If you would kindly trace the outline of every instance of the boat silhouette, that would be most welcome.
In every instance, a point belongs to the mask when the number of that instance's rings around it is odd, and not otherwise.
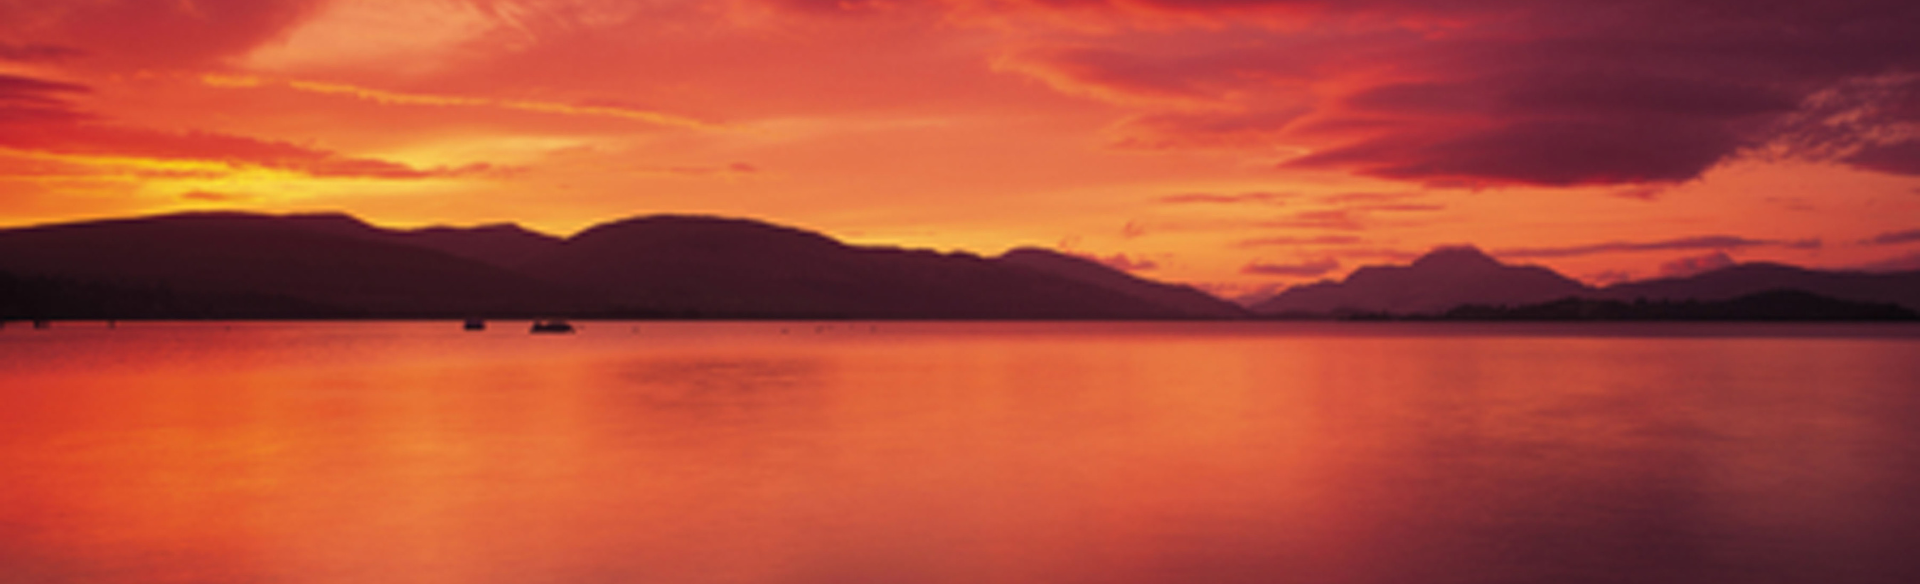
[[[530,330],[531,333],[572,333],[576,332],[575,327],[569,323],[563,320],[554,319],[554,320],[535,321]]]

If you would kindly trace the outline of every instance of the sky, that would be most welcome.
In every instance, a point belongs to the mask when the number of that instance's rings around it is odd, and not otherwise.
[[[1775,261],[1826,268],[1920,269],[1920,4],[1907,0],[703,0],[0,0],[0,226],[194,210],[342,211],[388,227],[513,223],[561,236],[617,218],[659,213],[723,214],[811,229],[849,242],[995,254],[1015,246],[1049,247],[1095,258],[1145,277],[1193,284],[1231,298],[1342,275],[1365,264],[1404,263],[1435,246],[1473,244],[1508,262],[1542,264],[1592,284],[1691,273],[1739,261]]]

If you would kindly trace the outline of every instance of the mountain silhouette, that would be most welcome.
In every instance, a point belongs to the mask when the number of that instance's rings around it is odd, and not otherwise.
[[[1163,283],[1137,277],[1089,259],[1038,248],[1024,247],[1010,250],[997,257],[997,261],[1095,285],[1176,309],[1184,316],[1196,318],[1232,318],[1245,317],[1251,314],[1247,309],[1188,286]]]
[[[1184,309],[1082,281],[968,254],[847,245],[819,234],[750,220],[700,216],[661,215],[637,218],[596,226],[567,239],[557,250],[525,264],[525,273],[590,292],[607,301],[696,316],[772,316],[888,318],[1175,318],[1191,316]]]
[[[317,213],[276,216],[217,212],[176,215],[177,217],[226,218],[236,222],[257,221],[275,222],[285,228],[350,238],[422,247],[504,268],[513,269],[558,247],[563,240],[553,236],[534,232],[513,224],[496,224],[467,228],[437,226],[407,230],[387,229],[373,226],[355,217],[340,213]]]
[[[0,230],[0,318],[320,318],[591,317],[988,319],[1134,319],[1293,316],[1440,315],[1469,304],[1491,317],[1583,319],[1605,311],[1646,319],[1644,310],[1749,315],[1755,319],[1855,318],[1889,304],[1920,311],[1920,272],[1883,273],[1815,270],[1754,262],[1693,275],[1590,288],[1543,267],[1506,265],[1472,247],[1439,248],[1405,266],[1364,266],[1343,279],[1294,287],[1247,310],[1189,287],[1145,280],[1090,260],[1046,250],[1021,247],[991,258],[965,253],[849,245],[815,232],[744,219],[679,215],[646,216],[605,223],[564,239],[505,224],[466,228],[385,229],[339,213],[276,215],[224,212],[114,219]],[[1538,307],[1572,297],[1571,304]]]
[[[1640,299],[1633,301],[1571,297],[1544,303],[1516,306],[1462,305],[1438,316],[1447,320],[1603,321],[1685,320],[1690,321],[1863,321],[1918,320],[1920,314],[1896,304],[1858,302],[1838,299],[1799,290],[1776,289],[1719,300],[1652,300]]]
[[[391,233],[385,236],[394,242],[411,244],[504,268],[517,269],[532,260],[556,250],[564,240],[560,238],[528,230],[513,224],[494,224],[468,228],[460,228],[439,226]]]
[[[1854,271],[1820,271],[1773,263],[1744,263],[1681,278],[1669,278],[1623,283],[1607,287],[1589,295],[1600,299],[1666,301],[1689,300],[1712,301],[1734,298],[1771,290],[1792,289],[1852,302],[1897,304],[1911,310],[1920,310],[1920,271],[1881,273]]]
[[[381,231],[345,215],[301,215],[281,217],[234,213],[196,213],[35,227],[0,231],[0,271],[45,282],[77,283],[173,297],[281,299],[268,303],[288,306],[288,317],[353,315],[446,316],[480,312],[518,312],[537,307],[568,306],[569,295],[561,287],[491,265],[419,246],[386,241]]]
[[[1688,276],[1621,283],[1594,289],[1543,267],[1505,265],[1473,247],[1438,248],[1407,266],[1369,266],[1358,269],[1342,281],[1325,281],[1291,288],[1253,307],[1257,314],[1280,316],[1437,316],[1463,306],[1473,318],[1482,318],[1591,319],[1583,314],[1637,315],[1618,318],[1655,318],[1647,314],[1668,314],[1671,319],[1717,318],[1714,314],[1745,314],[1741,317],[1765,320],[1770,309],[1786,320],[1817,318],[1804,316],[1826,314],[1835,319],[1857,319],[1859,314],[1876,314],[1874,305],[1889,305],[1920,311],[1920,271],[1885,273],[1815,270],[1771,263],[1745,263]],[[1604,301],[1659,305],[1642,312],[1619,308]],[[1776,294],[1789,291],[1853,306],[1828,305],[1809,298]],[[1753,303],[1773,299],[1786,304],[1762,306]],[[1744,304],[1721,305],[1740,298]]]
[[[1580,295],[1589,291],[1585,285],[1540,266],[1508,266],[1470,246],[1437,248],[1406,266],[1370,266],[1359,268],[1342,281],[1325,281],[1294,287],[1253,306],[1254,313],[1285,316],[1371,314],[1437,314],[1464,304],[1506,305],[1527,304]]]
[[[1017,253],[1014,259],[844,244],[820,234],[748,220],[690,216],[650,216],[599,225],[564,240],[505,225],[469,228],[383,229],[343,214],[264,215],[244,213],[192,213],[0,230],[0,318],[307,318],[346,317],[563,316],[799,318],[1185,318],[1231,314],[1235,307],[1186,288],[1148,282],[1096,265],[1065,269]]]

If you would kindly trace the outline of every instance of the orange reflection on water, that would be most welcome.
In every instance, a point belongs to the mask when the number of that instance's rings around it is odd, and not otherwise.
[[[1871,583],[1920,573],[1900,552],[1916,531],[1916,401],[1920,364],[1912,336],[1593,336],[1538,331],[1306,325],[951,325],[898,323],[589,323],[577,337],[533,337],[506,327],[474,335],[446,323],[252,324],[13,331],[1,335],[0,562],[22,581],[171,582],[1217,582],[1729,581],[1764,574]]]

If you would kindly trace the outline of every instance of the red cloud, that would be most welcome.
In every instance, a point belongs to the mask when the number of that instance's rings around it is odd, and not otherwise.
[[[1351,210],[1343,209],[1331,209],[1296,212],[1284,218],[1261,221],[1256,224],[1261,227],[1274,228],[1293,228],[1343,230],[1355,231],[1364,229],[1364,226]]]
[[[245,197],[224,193],[200,190],[186,192],[181,194],[180,198],[184,200],[214,202],[228,202],[246,198]]]
[[[1156,52],[1147,52],[1136,49],[1077,46],[1037,47],[1009,55],[1000,64],[1003,68],[1024,72],[1039,78],[1065,92],[1078,93],[1120,103],[1161,104],[1188,110],[1232,107],[1242,92],[1261,88],[1263,80],[1281,78],[1298,81],[1306,79],[1315,66],[1300,60],[1300,55],[1284,48],[1269,45],[1253,48],[1233,47]],[[1219,39],[1208,39],[1206,44],[1220,44]],[[1232,124],[1222,118],[1211,123]]]
[[[4,74],[0,74],[0,124],[27,122],[65,122],[83,119],[88,116],[75,110],[65,99],[69,95],[87,93],[89,88],[79,85]]]
[[[1787,240],[1755,239],[1729,235],[1707,235],[1648,242],[1632,242],[1620,241],[1560,247],[1520,248],[1497,250],[1492,254],[1504,259],[1572,257],[1607,253],[1682,250],[1723,250],[1759,247],[1784,247],[1792,249],[1814,249],[1822,247],[1823,243],[1820,239]]]
[[[1345,235],[1324,235],[1309,237],[1287,236],[1266,237],[1246,239],[1236,242],[1235,247],[1245,248],[1271,246],[1310,246],[1347,245],[1361,243],[1361,237]]]
[[[1263,148],[1279,143],[1284,129],[1311,111],[1307,108],[1284,106],[1280,109],[1267,110],[1187,113],[1183,112],[1142,115],[1125,120],[1115,128],[1114,146],[1133,149],[1156,150],[1199,148]]]
[[[1265,192],[1219,193],[1193,192],[1168,195],[1157,198],[1157,202],[1167,204],[1213,204],[1258,203],[1273,205],[1284,205],[1284,200],[1295,195],[1287,193]]]
[[[1342,167],[1368,176],[1436,183],[1516,183],[1559,186],[1589,184],[1676,182],[1692,178],[1749,143],[1737,133],[1713,125],[1591,120],[1574,121],[1520,121],[1467,130],[1422,130],[1385,136],[1326,150],[1291,160],[1284,167]]]
[[[0,42],[0,61],[33,62],[59,61],[84,55],[86,51],[71,47],[45,44],[15,44]]]
[[[1736,261],[1723,251],[1716,251],[1706,255],[1686,257],[1663,263],[1658,270],[1661,277],[1685,277],[1735,265]]]
[[[196,0],[189,2],[138,0],[100,0],[85,2],[0,2],[0,36],[11,36],[22,44],[8,45],[34,58],[87,56],[74,60],[80,65],[181,66],[209,63],[250,49],[276,37],[324,4],[324,0]]]
[[[1891,144],[1865,146],[1854,153],[1845,157],[1842,161],[1858,167],[1893,174],[1920,175],[1920,140]]]
[[[476,164],[455,168],[417,169],[397,162],[347,156],[324,150],[287,143],[208,132],[177,133],[92,122],[89,115],[76,110],[65,97],[90,91],[80,85],[0,74],[0,147],[59,155],[202,161],[298,172],[317,177],[345,177],[411,179],[479,173],[492,170],[488,164]]]
[[[87,87],[68,83],[38,79],[14,75],[0,74],[0,102],[16,101],[49,104],[61,103],[62,95],[67,94],[85,93],[90,91]]]
[[[1109,256],[1083,256],[1092,260],[1118,270],[1129,272],[1149,271],[1158,268],[1158,263],[1144,257],[1130,257],[1125,254],[1117,253]]]
[[[1124,24],[1098,30],[1063,48],[1033,48],[1013,56],[1011,70],[1031,74],[1068,93],[1092,96],[1140,110],[1119,126],[1123,146],[1159,148],[1296,146],[1312,149],[1283,168],[1320,168],[1436,185],[1503,185],[1663,184],[1690,180],[1722,162],[1764,149],[1890,173],[1920,174],[1920,141],[1886,139],[1920,118],[1920,7],[1904,0],[1762,3],[1705,0],[1681,3],[1566,0],[1530,3],[1495,0],[1439,3],[1391,0],[1349,2],[1226,0],[1029,0],[968,3],[973,11],[1107,15]]]
[[[1861,241],[1860,243],[1870,245],[1896,245],[1916,242],[1920,242],[1920,229],[1911,229],[1902,231],[1882,233],[1870,238]]]
[[[1242,274],[1294,277],[1311,277],[1322,276],[1339,268],[1339,262],[1331,257],[1322,259],[1290,264],[1281,264],[1253,262],[1247,264],[1240,269]]]
[[[135,128],[79,123],[11,124],[0,136],[0,147],[62,155],[123,157],[165,160],[185,160],[223,163],[237,167],[247,166],[304,173],[311,176],[333,178],[342,177],[412,179],[480,173],[492,169],[486,164],[477,164],[454,168],[418,169],[395,162],[345,156],[337,153],[281,142],[266,141],[231,135],[199,132],[173,133]]]
[[[724,174],[751,174],[759,172],[758,167],[747,163],[737,162],[721,166],[676,166],[664,168],[664,172],[686,176],[708,176]]]

